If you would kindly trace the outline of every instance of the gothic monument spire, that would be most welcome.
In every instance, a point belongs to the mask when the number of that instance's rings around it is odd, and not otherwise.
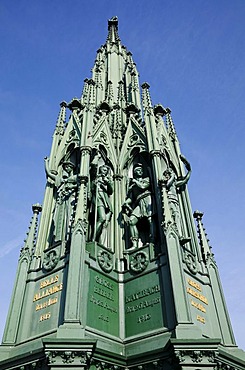
[[[118,18],[113,16],[108,22],[108,34],[105,44],[98,49],[91,78],[85,78],[82,96],[61,104],[49,157],[45,157],[46,186],[40,221],[37,231],[37,216],[41,209],[38,204],[33,208],[34,214],[27,240],[19,260],[16,280],[0,352],[0,369],[72,369],[108,369],[187,370],[193,369],[244,370],[243,352],[236,346],[222,290],[217,267],[202,222],[203,213],[196,211],[193,216],[187,187],[191,174],[191,165],[182,152],[170,110],[161,104],[152,104],[149,83],[139,84],[139,75],[131,54],[121,42],[118,33]]]

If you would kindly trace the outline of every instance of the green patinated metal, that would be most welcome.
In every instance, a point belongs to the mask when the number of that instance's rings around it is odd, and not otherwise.
[[[170,109],[151,102],[149,86],[146,82],[140,88],[137,69],[131,54],[121,42],[118,35],[118,19],[114,17],[108,21],[108,36],[105,44],[98,49],[91,79],[85,79],[82,96],[61,104],[49,158],[44,158],[47,181],[43,205],[33,205],[33,216],[27,238],[21,251],[13,294],[0,351],[0,369],[7,369],[102,369],[119,368],[177,370],[203,369],[210,370],[241,370],[245,368],[244,352],[236,346],[219,278],[217,266],[203,227],[201,211],[192,212],[187,187],[192,167],[181,151]],[[70,118],[66,119],[66,110],[70,110]],[[39,226],[38,215],[42,209]]]
[[[91,269],[89,279],[89,293],[87,301],[87,325],[90,327],[103,332],[119,337],[119,291],[118,282],[114,280],[110,277],[95,270]]]

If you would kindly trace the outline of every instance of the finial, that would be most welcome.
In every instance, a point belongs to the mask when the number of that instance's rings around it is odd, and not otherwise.
[[[124,85],[124,81],[120,80],[122,81],[119,81],[118,86],[118,103],[120,103],[124,108],[125,104],[125,98]]]
[[[159,115],[163,117],[163,116],[167,114],[167,109],[166,109],[160,104],[158,104],[154,106],[154,113],[157,117]]]
[[[110,106],[111,104],[112,106],[113,100],[114,102],[113,87],[113,83],[112,81],[108,81],[106,95],[106,100]]]
[[[42,206],[38,203],[37,203],[33,205],[32,206],[33,213],[39,214],[42,210]]]
[[[83,103],[87,103],[88,99],[88,80],[90,79],[86,78],[84,80],[84,84],[83,91],[81,96],[81,100]]]
[[[193,215],[196,220],[200,220],[201,221],[204,214],[204,213],[197,210],[195,211],[194,211]]]
[[[131,103],[132,104],[127,105],[126,109],[126,113],[129,115],[133,114],[133,115],[137,113],[139,113],[140,110],[137,108],[135,104]]]
[[[212,258],[214,262],[214,256],[212,252],[211,251],[212,248],[211,247],[209,244],[209,240],[207,236],[206,231],[203,225],[202,218],[204,213],[197,210],[197,211],[194,212],[193,215],[197,222],[197,227],[199,242],[203,258],[203,259],[206,264],[210,258]]]
[[[114,43],[118,41],[120,41],[118,34],[118,20],[117,16],[115,16],[108,20],[108,34],[107,41],[109,41],[109,43]]]
[[[150,87],[150,85],[146,82],[145,82],[141,85],[142,89],[149,89]]]
[[[70,101],[67,105],[67,107],[72,111],[79,109],[82,109],[82,105],[79,99],[75,97],[75,98],[72,99],[71,102]]]
[[[118,28],[118,17],[116,16],[114,16],[108,20],[108,29],[109,31],[112,25],[116,27],[117,30]]]
[[[67,107],[67,102],[65,101],[61,101],[60,106],[61,107]]]
[[[32,217],[30,223],[29,229],[27,233],[27,236],[24,242],[25,242],[23,247],[20,252],[20,259],[24,259],[25,258],[29,259],[33,253],[33,249],[35,245],[37,231],[38,221],[38,214],[42,211],[42,207],[39,203],[35,203],[37,204],[32,205],[33,216]]]
[[[146,82],[144,82],[141,86],[143,90],[142,91],[142,99],[143,107],[144,109],[148,108],[152,109],[152,104],[150,94],[150,90],[149,92],[150,85]]]
[[[58,135],[63,135],[65,130],[66,112],[67,103],[64,101],[63,100],[60,104],[60,110],[57,121],[55,130],[55,134]]]
[[[171,137],[174,142],[177,138],[177,136],[175,128],[174,123],[171,116],[171,110],[168,106],[166,109],[166,125],[168,129],[170,137]]]

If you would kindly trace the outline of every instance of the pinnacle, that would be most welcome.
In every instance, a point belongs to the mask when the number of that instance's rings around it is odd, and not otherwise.
[[[166,109],[159,103],[160,104],[156,104],[154,107],[154,113],[155,115],[159,115],[163,117],[163,116],[167,114],[167,109]]]
[[[132,103],[139,108],[141,99],[139,85],[139,75],[132,57],[132,53],[128,51],[126,47],[121,44],[121,41],[118,35],[118,18],[114,16],[108,20],[108,35],[105,44],[98,49],[94,66],[92,69],[92,78],[94,82],[94,103],[97,107],[105,100],[111,107],[116,103],[124,108],[127,103]],[[85,80],[84,88],[81,99],[84,104],[89,100],[89,80]]]
[[[117,16],[115,16],[108,20],[108,34],[107,41],[111,43],[116,43],[114,42],[120,41],[120,39],[118,35],[118,20]]]
[[[42,210],[42,206],[38,203],[34,204],[32,206],[33,213],[37,213],[37,214],[41,212]]]
[[[118,17],[116,16],[114,16],[108,20],[108,29],[109,31],[111,27],[114,26],[118,29]]]
[[[147,89],[147,91],[150,87],[150,85],[146,82],[145,82],[141,85],[142,89]]]
[[[63,100],[62,102],[61,100],[60,107],[67,107],[67,102]]]
[[[199,211],[199,210],[195,210],[197,211],[194,211],[193,215],[195,219],[200,220],[202,220],[203,214],[204,213]]]

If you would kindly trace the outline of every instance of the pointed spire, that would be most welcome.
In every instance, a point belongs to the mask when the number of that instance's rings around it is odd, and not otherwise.
[[[66,118],[66,111],[67,103],[64,101],[63,100],[60,104],[60,111],[58,117],[56,126],[55,130],[55,134],[58,135],[62,135],[64,134]]]
[[[197,228],[200,245],[203,258],[205,263],[209,260],[210,257],[213,257],[213,254],[211,250],[211,246],[209,245],[209,241],[206,234],[205,229],[202,222],[203,213],[199,211],[195,211],[193,215],[197,222]]]
[[[146,82],[141,85],[143,86],[141,86],[143,90],[142,91],[142,104],[144,109],[146,110],[150,108],[152,108],[152,104],[149,90],[150,86],[147,82]]]
[[[87,77],[84,81],[84,84],[82,93],[81,98],[81,102],[85,104],[88,100],[88,79]]]
[[[161,116],[159,117],[164,117],[167,113],[167,109],[166,109],[161,105],[163,104],[158,103],[160,104],[156,104],[154,107],[154,113],[156,117]]]
[[[132,101],[139,109],[140,105],[140,93],[138,77],[137,72],[135,69],[131,74],[132,80]]]
[[[166,108],[166,125],[168,130],[169,136],[173,139],[171,140],[176,140],[177,138],[177,136],[173,120],[172,121],[171,110],[170,108]]]
[[[103,86],[102,79],[101,71],[99,70],[97,71],[95,71],[94,76],[95,85],[96,93],[96,103],[97,105],[101,103],[103,100],[103,94],[104,90]]]
[[[111,106],[117,102],[123,109],[127,103],[132,103],[139,107],[140,105],[140,93],[137,69],[132,57],[132,53],[128,51],[126,47],[122,45],[118,33],[118,17],[113,17],[108,20],[108,36],[105,44],[98,48],[95,63],[92,69],[92,78],[95,82],[95,104],[100,105],[104,100]],[[87,81],[85,81],[84,91],[82,97],[82,103],[86,103],[88,100],[88,90]]]
[[[139,86],[137,76],[135,71],[134,70],[131,74],[132,78],[132,90],[134,91],[139,90]]]
[[[42,211],[42,207],[41,205],[37,203],[32,206],[33,215],[30,223],[29,230],[27,233],[27,237],[24,242],[25,242],[24,246],[21,250],[20,254],[20,258],[22,258],[27,255],[31,256],[35,245],[37,230],[38,220],[38,216],[41,211]]]
[[[135,68],[135,64],[132,57],[132,53],[129,51],[127,51],[127,65],[131,73]]]
[[[95,103],[95,83],[93,79],[89,79],[87,82],[88,86],[88,98],[87,103],[89,106],[93,106]]]
[[[106,96],[106,101],[110,106],[112,105],[114,100],[113,87],[113,83],[112,81],[108,81]]]
[[[117,101],[119,105],[121,108],[125,108],[126,99],[125,98],[124,87],[124,83],[123,81],[119,81],[118,86],[118,97]]]
[[[111,43],[115,43],[119,41],[120,41],[120,39],[118,35],[118,20],[117,16],[115,16],[108,20],[108,33],[107,42]]]

